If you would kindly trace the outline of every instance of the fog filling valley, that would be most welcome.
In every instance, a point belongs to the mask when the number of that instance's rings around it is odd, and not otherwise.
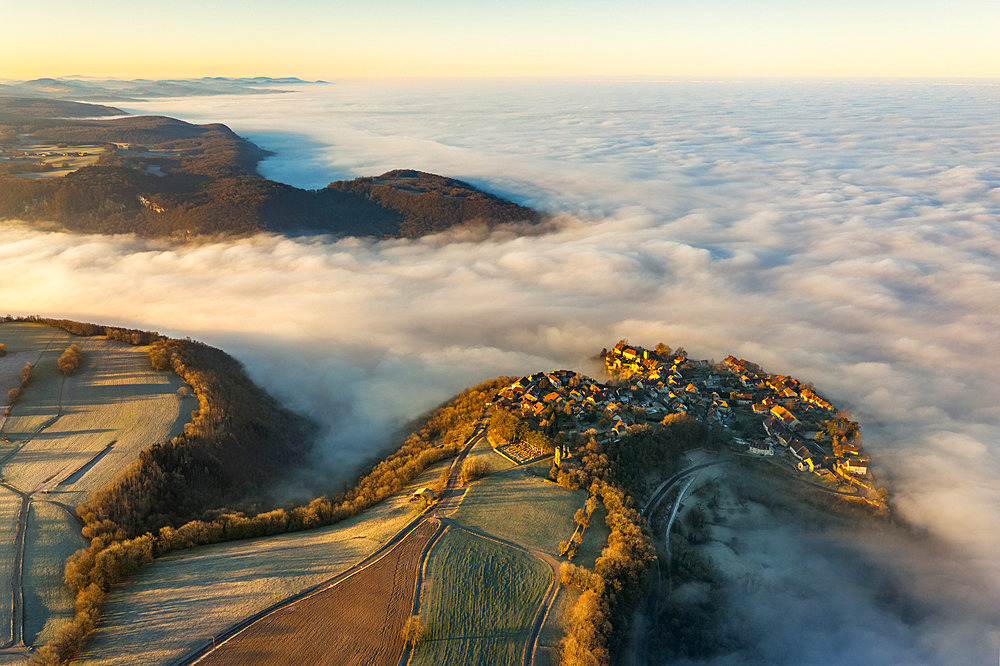
[[[902,519],[928,533],[928,538],[891,536],[851,545],[857,564],[814,539],[788,545],[791,552],[832,566],[802,566],[811,576],[799,589],[765,589],[745,598],[760,600],[753,634],[773,661],[991,662],[997,653],[1000,591],[1000,369],[1000,83],[850,82],[495,82],[350,83],[302,88],[291,94],[162,100],[118,105],[134,113],[161,113],[195,122],[222,122],[275,154],[260,165],[265,176],[303,187],[408,167],[459,178],[557,216],[552,232],[537,236],[469,228],[417,240],[373,240],[260,236],[239,241],[176,245],[161,241],[34,231],[15,223],[2,223],[0,309],[153,329],[218,345],[245,363],[253,378],[292,407],[317,417],[327,428],[322,456],[331,474],[345,479],[361,460],[388,449],[396,427],[469,385],[494,376],[568,367],[594,373],[593,355],[624,337],[638,345],[683,345],[693,357],[721,359],[731,353],[808,382],[860,421],[866,445]],[[843,583],[862,564],[890,567],[922,611],[904,614],[880,590]]]

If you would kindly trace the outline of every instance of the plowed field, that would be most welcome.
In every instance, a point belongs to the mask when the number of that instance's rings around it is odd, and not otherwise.
[[[379,559],[332,587],[319,591],[260,620],[224,644],[199,663],[214,666],[235,666],[252,663],[397,665],[403,648],[402,629],[412,610],[416,573],[421,554],[435,532],[436,524],[429,521],[424,523]]]

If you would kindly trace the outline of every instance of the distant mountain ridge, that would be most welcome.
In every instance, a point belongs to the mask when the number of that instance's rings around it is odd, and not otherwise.
[[[221,124],[197,125],[162,116],[126,116],[118,108],[48,99],[0,97],[0,218],[57,224],[69,230],[91,233],[134,233],[145,236],[184,238],[218,234],[246,235],[266,231],[294,234],[323,233],[346,236],[417,237],[475,221],[490,225],[515,222],[538,223],[540,214],[458,180],[412,170],[394,170],[377,177],[335,182],[320,190],[305,190],[263,178],[255,171],[259,160],[270,154]]]
[[[123,79],[79,77],[59,77],[0,83],[0,95],[35,97],[84,99],[103,101],[107,100],[120,101],[180,96],[196,96],[226,94],[253,94],[287,92],[274,86],[301,85],[327,83],[323,81],[307,81],[294,77],[271,78],[267,77],[205,77],[201,78],[152,80],[148,79]]]

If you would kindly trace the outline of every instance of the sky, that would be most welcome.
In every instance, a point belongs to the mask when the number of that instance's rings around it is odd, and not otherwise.
[[[931,0],[845,0],[834,3],[811,0],[726,0],[645,2],[593,0],[508,1],[500,3],[476,3],[454,0],[351,2],[316,0],[219,0],[129,1],[0,0],[0,13],[8,29],[0,43],[0,78],[19,79],[76,75],[107,77],[294,76],[313,79],[372,77],[582,77],[595,76],[1000,77],[1000,50],[996,42],[996,27],[1000,25],[1000,0],[963,0],[947,3]]]

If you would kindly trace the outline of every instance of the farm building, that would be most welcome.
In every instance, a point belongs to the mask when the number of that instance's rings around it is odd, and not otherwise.
[[[427,505],[434,501],[435,495],[434,493],[429,487],[422,487],[414,492],[409,501],[423,500]]]

